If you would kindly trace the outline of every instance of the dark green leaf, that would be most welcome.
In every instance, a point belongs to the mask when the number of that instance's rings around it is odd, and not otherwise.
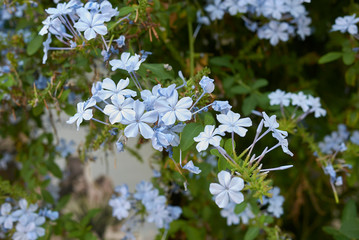
[[[31,40],[27,46],[27,47],[26,51],[29,56],[30,54],[30,56],[34,54],[39,50],[42,45],[43,41],[43,37],[41,35],[37,35],[34,39]]]
[[[247,231],[244,237],[244,240],[251,240],[255,239],[258,235],[260,230],[260,228],[256,227],[252,226],[254,227],[250,227]]]
[[[241,203],[236,205],[234,211],[236,214],[240,214],[241,213],[245,210],[247,206],[247,202],[243,202]]]
[[[257,89],[268,85],[268,81],[265,79],[257,79],[252,86],[252,89]]]
[[[353,64],[355,60],[355,53],[352,51],[348,52],[344,52],[342,58],[343,56],[343,60],[344,64],[349,65]]]
[[[126,6],[126,7],[121,8],[119,11],[118,17],[122,17],[125,16],[130,13],[134,11],[135,10],[134,8],[130,6]]]
[[[342,53],[340,52],[331,52],[329,53],[328,53],[323,56],[319,59],[319,64],[323,64],[326,63],[339,59],[342,55]]]
[[[187,124],[183,130],[181,137],[180,144],[182,152],[183,151],[185,151],[191,147],[194,142],[193,138],[198,136],[203,130],[204,128],[201,124],[197,123],[189,123],[191,124]]]

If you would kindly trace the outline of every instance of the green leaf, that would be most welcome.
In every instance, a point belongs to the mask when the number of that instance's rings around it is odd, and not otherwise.
[[[230,153],[233,153],[232,138],[228,139],[225,141],[224,148],[226,152],[230,155],[233,155]],[[234,149],[236,148],[236,144],[234,141]]]
[[[62,172],[58,165],[53,161],[48,161],[47,164],[48,170],[55,176],[60,179],[62,178]]]
[[[235,94],[246,94],[250,93],[251,89],[249,87],[241,86],[235,86],[231,88],[230,87],[230,91]]]
[[[202,235],[199,229],[189,226],[186,229],[185,227],[186,236],[187,234],[187,239],[192,240],[194,240],[203,239]]]
[[[244,115],[249,115],[253,109],[257,106],[257,102],[255,96],[256,95],[250,95],[249,97],[245,98],[243,102],[242,109]]]
[[[47,191],[43,189],[41,190],[41,194],[42,196],[44,201],[47,203],[53,204],[54,203],[54,199],[51,194]]]
[[[343,221],[340,230],[341,234],[342,233],[346,236],[350,238],[359,239],[359,218],[354,218],[356,219],[348,219],[348,221]]]
[[[344,64],[349,65],[353,64],[355,60],[355,53],[352,51],[348,52],[344,52],[342,57],[343,59]]]
[[[197,123],[190,123],[185,126],[181,135],[181,140],[180,142],[181,150],[184,151],[188,150],[193,144],[194,142],[193,138],[198,136],[203,130],[204,128],[201,124]]]
[[[27,46],[27,47],[26,51],[29,56],[33,55],[34,54],[39,50],[42,45],[43,41],[43,36],[39,35],[38,35],[33,39],[31,40]]]
[[[356,76],[356,71],[355,67],[350,67],[345,73],[345,79],[347,84],[351,86],[355,86]]]
[[[232,65],[230,61],[232,57],[227,55],[219,57],[214,57],[210,59],[210,64],[217,66],[224,67],[230,67]]]
[[[257,89],[268,85],[268,81],[265,79],[257,79],[252,86],[252,89]]]
[[[220,156],[218,160],[218,170],[220,171],[229,169],[233,168],[231,166],[226,159],[222,156]]]
[[[349,238],[344,235],[338,230],[332,227],[326,226],[324,228],[323,226],[323,231],[330,235],[332,235],[335,240],[350,240],[350,238]]]
[[[88,211],[85,217],[81,219],[80,224],[83,226],[85,226],[89,224],[92,218],[96,216],[101,210],[102,209],[92,209]]]
[[[164,64],[152,64],[144,63],[140,66],[143,68],[151,71],[153,75],[161,80],[172,79],[174,78],[174,74],[172,70],[170,71],[169,71],[164,68]]]
[[[357,216],[357,209],[354,200],[349,200],[346,204],[343,210],[342,217],[342,219],[341,219],[343,223],[347,221],[351,221],[351,220],[356,218]]]
[[[252,226],[254,227],[250,227],[247,231],[244,237],[244,240],[252,240],[256,238],[259,234],[260,228],[256,227]]]
[[[328,53],[323,56],[319,59],[318,63],[321,64],[327,63],[338,59],[343,56],[341,52],[331,52],[329,53]]]
[[[247,206],[247,201],[246,203],[245,201],[241,203],[236,205],[234,211],[236,214],[240,214],[241,213],[245,210]]]
[[[134,11],[135,10],[134,8],[130,6],[126,6],[126,7],[121,8],[119,11],[118,17],[122,17],[125,16],[130,13]]]
[[[209,112],[204,112],[200,114],[201,118],[203,118],[204,125],[215,125],[216,123],[216,121],[212,114]]]

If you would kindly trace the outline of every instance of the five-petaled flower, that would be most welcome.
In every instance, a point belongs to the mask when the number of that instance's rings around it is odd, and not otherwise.
[[[244,197],[242,193],[240,192],[244,187],[244,183],[243,179],[239,177],[235,177],[231,178],[231,174],[226,171],[222,171],[218,173],[218,177],[219,183],[211,183],[210,186],[209,191],[210,189],[211,194],[215,195],[215,201],[217,205],[221,208],[225,208],[230,202],[235,202],[233,203],[239,204],[244,201]]]

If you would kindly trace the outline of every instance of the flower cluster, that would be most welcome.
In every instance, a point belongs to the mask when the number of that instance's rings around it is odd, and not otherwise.
[[[339,31],[342,33],[348,32],[349,34],[354,35],[358,33],[358,29],[356,24],[359,22],[359,18],[356,18],[356,14],[352,14],[354,15],[343,16],[345,17],[340,17],[336,18],[335,23],[332,27],[332,31]]]
[[[284,112],[283,107],[288,107],[290,104],[296,107],[292,114],[292,118],[294,118],[296,114],[296,110],[300,107],[304,113],[298,117],[297,122],[303,120],[308,114],[313,113],[316,118],[326,115],[326,110],[322,108],[319,97],[314,97],[308,94],[307,95],[302,92],[294,93],[288,93],[278,89],[276,91],[269,93],[268,97],[270,100],[270,105],[278,105],[281,107],[282,113]]]
[[[279,218],[283,213],[283,208],[282,206],[284,202],[284,197],[279,194],[280,193],[280,189],[278,187],[274,187],[268,192],[272,194],[272,196],[271,198],[263,197],[263,205],[267,205],[268,204],[267,212],[273,215],[274,217]]]
[[[349,139],[353,144],[359,145],[359,131],[353,131],[352,135],[350,137],[350,133],[347,129],[346,125],[342,124],[338,124],[338,131],[334,131],[329,135],[325,136],[322,142],[318,142],[320,143],[318,145],[322,153],[327,154],[334,154],[337,152],[342,152],[346,150],[346,143]]]
[[[103,48],[104,52],[102,54],[106,61],[111,53],[118,53],[113,46],[110,46],[108,42],[103,37],[109,32],[105,23],[110,21],[115,16],[119,14],[117,8],[113,8],[110,2],[106,0],[100,3],[92,1],[88,2],[84,5],[80,0],[72,0],[66,3],[58,3],[56,8],[49,8],[45,10],[49,15],[42,23],[44,25],[38,34],[42,35],[48,34],[47,40],[43,43],[44,49],[43,65],[46,61],[49,50],[74,50],[78,48],[81,48],[90,40],[100,37],[103,44]],[[62,43],[66,45],[66,47],[50,47],[50,43],[52,42],[52,34]],[[118,40],[124,42],[123,36]],[[126,17],[119,20],[119,22],[123,21]]]
[[[159,194],[158,189],[154,188],[151,182],[143,181],[136,185],[136,192],[132,195],[128,190],[127,185],[122,185],[115,188],[117,195],[112,197],[109,201],[109,205],[113,208],[113,216],[120,220],[127,218],[129,216],[129,212],[132,210],[136,213],[140,211],[139,205],[137,204],[141,203],[144,207],[147,215],[146,220],[149,222],[154,223],[159,229],[163,228],[168,229],[170,223],[175,220],[179,218],[182,212],[181,208],[176,206],[167,205],[166,202],[167,200],[165,196]]]
[[[221,216],[227,220],[227,224],[228,226],[240,224],[240,223],[244,224],[248,224],[250,219],[254,218],[255,216],[251,209],[251,205],[249,204],[247,204],[246,208],[241,212],[240,213],[236,213],[235,210],[236,204],[234,203],[229,203],[225,208],[220,211]]]
[[[253,1],[245,0],[214,0],[214,2],[210,3],[203,8],[208,14],[210,19],[213,21],[222,19],[225,13],[229,13],[232,17],[238,15],[244,20],[246,26],[250,31],[257,32],[258,37],[262,39],[268,39],[272,45],[277,45],[281,41],[288,41],[289,37],[297,35],[302,39],[311,34],[311,30],[309,26],[311,22],[311,18],[307,16],[307,12],[303,2],[309,2],[311,1],[299,0],[258,0]],[[209,25],[210,21],[206,16],[202,16],[199,10],[197,14],[198,23]],[[270,21],[262,24],[258,19],[262,16],[266,18]]]
[[[38,208],[37,204],[29,204],[25,199],[21,199],[18,203],[19,206],[13,207],[8,201],[1,205],[0,213],[0,226],[1,232],[12,234],[12,239],[18,240],[19,239],[25,239],[34,240],[45,235],[45,230],[42,226],[45,222],[47,218],[53,221],[57,219],[59,215],[58,212],[47,209],[42,209],[37,212]]]

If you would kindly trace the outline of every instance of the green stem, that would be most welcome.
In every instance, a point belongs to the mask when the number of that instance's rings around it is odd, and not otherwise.
[[[189,16],[187,16],[188,34],[189,40],[190,60],[190,77],[193,77],[194,75],[194,44],[193,33],[192,22]]]

